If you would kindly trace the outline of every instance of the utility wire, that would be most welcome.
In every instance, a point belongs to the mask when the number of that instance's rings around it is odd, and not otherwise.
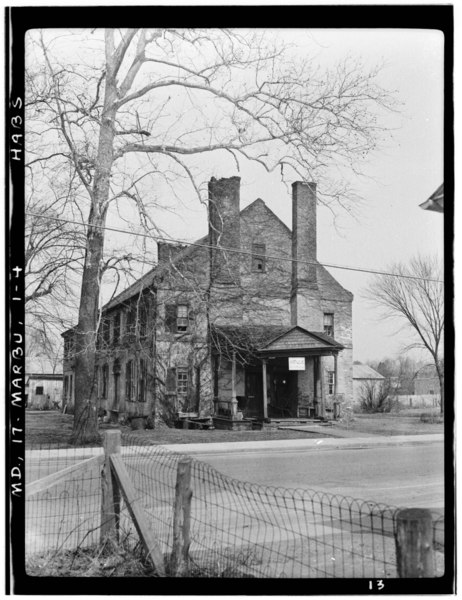
[[[400,274],[377,270],[326,263],[321,263],[318,261],[310,261],[297,259],[281,256],[265,255],[266,259],[293,262],[301,264],[316,265],[318,264],[325,267],[372,274],[386,276],[438,283],[445,283],[440,280],[424,278],[410,275]],[[196,242],[189,242],[172,238],[164,238],[150,234],[139,232],[134,232],[114,227],[91,225],[97,229],[111,231],[135,236],[148,238],[157,242],[176,243],[184,245],[210,249],[215,247],[208,244],[203,244]],[[49,219],[65,223],[77,225],[85,227],[90,227],[86,223],[50,216],[25,211],[25,214],[31,216],[45,219]],[[219,249],[227,252],[250,256],[253,256],[255,253],[248,251],[220,246]]]

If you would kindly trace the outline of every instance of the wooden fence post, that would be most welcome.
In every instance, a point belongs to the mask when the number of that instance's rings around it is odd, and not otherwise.
[[[191,489],[191,458],[179,459],[175,492],[173,529],[173,546],[170,564],[170,575],[174,577],[177,576],[187,576],[189,572],[190,523],[192,490]]]
[[[117,481],[112,472],[110,458],[111,455],[120,454],[121,435],[119,430],[109,430],[104,433],[104,448],[105,458],[103,468],[101,474],[102,498],[101,503],[101,527],[100,540],[103,544],[107,538],[112,537],[117,542],[119,538],[120,504],[120,491]]]
[[[415,508],[417,509],[406,509],[399,511],[397,515],[396,546],[398,576],[402,578],[419,578],[434,577],[433,544],[433,530],[432,517],[429,510]]]

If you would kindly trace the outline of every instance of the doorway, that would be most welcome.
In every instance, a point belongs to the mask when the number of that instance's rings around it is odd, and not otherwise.
[[[245,395],[246,399],[245,412],[246,417],[263,416],[263,393],[262,370],[246,370],[245,375]]]
[[[271,375],[271,407],[275,417],[286,418],[297,416],[297,391],[298,381],[297,372],[290,371],[285,367],[281,367],[275,365],[272,370]]]

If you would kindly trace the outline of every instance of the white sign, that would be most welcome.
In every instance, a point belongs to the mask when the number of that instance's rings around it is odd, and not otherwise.
[[[292,371],[304,371],[305,369],[305,357],[289,357],[289,370]]]

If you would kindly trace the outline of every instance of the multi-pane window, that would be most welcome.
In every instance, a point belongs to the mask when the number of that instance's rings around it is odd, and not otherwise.
[[[177,369],[177,394],[187,394],[188,392],[188,386],[189,382],[188,371],[187,369]]]
[[[324,332],[325,334],[331,336],[329,337],[334,337],[334,313],[324,313]]]
[[[183,304],[179,304],[177,307],[177,332],[187,332],[189,323],[188,314],[188,305]]]
[[[36,392],[35,390],[36,395],[43,395],[44,391],[44,390],[43,386],[36,386]]]
[[[252,272],[265,272],[266,262],[266,248],[265,244],[254,243],[252,246]]]
[[[166,311],[165,318],[165,322],[166,330],[175,333],[184,333],[189,331],[189,306],[186,304],[173,304],[171,305],[166,305],[165,310]]]
[[[125,383],[126,399],[128,401],[135,401],[135,379],[134,366],[134,362],[135,361],[131,360],[126,363]]]
[[[328,395],[333,395],[335,392],[335,372],[333,371],[328,371],[327,376]]]

